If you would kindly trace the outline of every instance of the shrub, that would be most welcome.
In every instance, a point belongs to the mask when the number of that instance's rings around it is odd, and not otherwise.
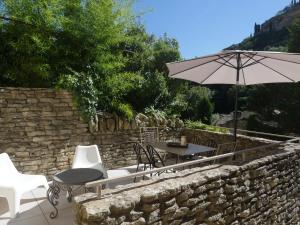
[[[199,121],[194,121],[188,120],[186,121],[185,122],[185,126],[186,128],[195,129],[205,130],[210,131],[224,133],[229,133],[229,130],[226,128],[218,127],[205,124]]]

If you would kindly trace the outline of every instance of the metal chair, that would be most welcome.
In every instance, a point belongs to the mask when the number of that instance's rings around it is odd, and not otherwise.
[[[237,148],[237,144],[239,143],[235,142],[227,142],[229,143],[224,143],[219,145],[217,154],[224,154],[228,153],[235,152]]]
[[[215,150],[211,151],[210,150],[207,154],[208,157],[211,157],[217,155],[219,146],[215,140],[211,139],[209,139],[208,141],[207,139],[206,146],[213,148],[215,148]]]
[[[141,127],[140,130],[140,138],[141,144],[148,143],[155,143],[159,141],[159,136],[158,127]]]
[[[137,163],[136,173],[137,172],[138,172],[140,168],[141,165],[143,169],[143,170],[147,170],[146,169],[148,165],[151,169],[151,161],[147,151],[145,149],[140,143],[134,143],[133,148],[136,155]],[[134,179],[134,182],[136,182],[136,176]],[[144,180],[144,177],[143,178]]]
[[[192,142],[194,144],[201,145],[202,143],[201,137],[199,136],[194,136]]]
[[[237,147],[237,142],[229,142],[227,143],[219,144],[218,147],[218,154],[224,154],[232,152],[235,152]]]
[[[163,158],[159,153],[153,146],[148,144],[146,147],[149,157],[151,166],[150,165],[151,170],[152,168],[156,168],[165,167],[165,162]],[[166,171],[163,171],[161,172],[156,173],[159,175],[164,172]]]

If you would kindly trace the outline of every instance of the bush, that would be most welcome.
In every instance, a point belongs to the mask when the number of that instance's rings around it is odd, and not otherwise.
[[[169,114],[176,114],[181,115],[182,120],[194,120],[192,121],[200,120],[207,124],[211,124],[212,120],[212,115],[214,107],[211,101],[211,93],[209,89],[204,87],[196,86],[192,87],[188,84],[184,89],[180,91],[169,106],[168,110]]]
[[[229,130],[226,128],[218,127],[205,124],[199,121],[194,121],[188,120],[186,121],[185,122],[185,126],[186,128],[195,129],[205,130],[210,131],[224,133],[229,133]]]

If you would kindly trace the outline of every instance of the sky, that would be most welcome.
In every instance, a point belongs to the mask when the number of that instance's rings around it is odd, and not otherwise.
[[[183,58],[187,59],[205,55],[217,52],[233,44],[238,43],[253,33],[255,23],[261,24],[286,6],[290,4],[291,0],[138,0],[135,4],[135,12],[142,15],[140,20],[145,26],[148,32],[157,36],[162,36],[165,32],[169,37],[176,38],[179,43],[181,53]]]

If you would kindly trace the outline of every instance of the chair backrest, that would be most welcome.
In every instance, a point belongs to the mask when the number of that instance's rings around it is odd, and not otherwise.
[[[201,137],[199,136],[194,136],[192,142],[194,144],[201,145],[202,143]]]
[[[140,140],[142,144],[145,143],[154,143],[159,141],[159,136],[158,127],[141,127],[140,130]]]
[[[211,157],[217,155],[219,150],[219,146],[216,141],[212,140],[214,139],[209,139],[208,141],[207,139],[206,146],[213,148],[215,148],[215,150],[211,151],[210,150],[207,154],[208,157]]]
[[[15,167],[8,154],[6,153],[1,153],[0,156],[0,175],[4,175],[15,174],[19,173]]]
[[[139,143],[134,143],[133,148],[136,155],[138,165],[139,164],[150,164],[150,159],[148,153],[143,146]]]
[[[157,151],[152,145],[148,145],[146,146],[147,150],[151,163],[152,166],[154,167],[158,167],[157,164],[159,161],[162,166],[165,166],[165,163],[163,159]]]
[[[239,143],[235,142],[227,142],[229,143],[224,143],[219,145],[218,152],[218,154],[224,154],[234,152],[236,151],[237,145]]]
[[[206,144],[208,147],[217,148],[218,146],[217,142],[215,140],[211,139],[209,139],[206,143]]]
[[[99,151],[97,145],[84,146],[78,145],[76,148],[76,149],[73,161],[72,168],[74,168],[83,167],[81,168],[87,167],[92,164],[101,163],[102,165],[101,155],[100,157]]]

